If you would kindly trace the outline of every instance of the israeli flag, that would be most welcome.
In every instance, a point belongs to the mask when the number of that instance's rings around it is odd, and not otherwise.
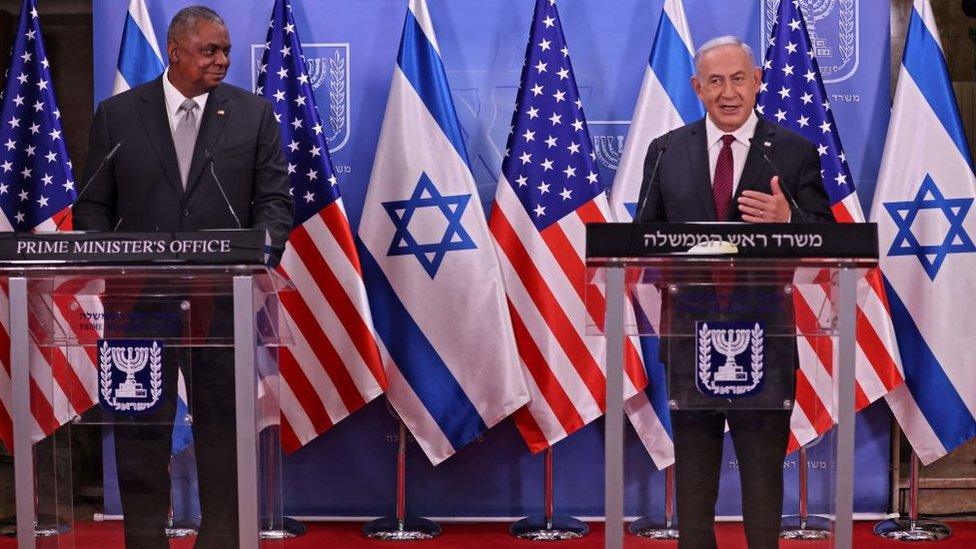
[[[127,12],[119,52],[116,75],[113,86],[113,96],[156,78],[164,71],[164,67],[147,7],[143,0],[131,0]],[[182,370],[178,376],[178,393],[176,419],[172,436],[172,454],[176,455],[193,444],[191,426],[183,419],[189,416],[186,384]]]
[[[610,205],[616,221],[627,222],[633,219],[636,211],[646,153],[652,141],[670,131],[702,118],[706,113],[692,86],[694,48],[681,0],[666,0],[658,25],[650,56],[619,166],[615,176],[610,196]]]
[[[131,0],[128,9],[124,26],[117,66],[117,71],[113,86],[113,95],[117,94],[149,81],[159,76],[164,71],[164,66],[149,14],[145,4],[144,0]]]
[[[881,264],[906,381],[885,397],[922,463],[929,464],[976,435],[976,396],[972,352],[972,328],[976,323],[976,308],[970,302],[976,294],[976,247],[972,236],[976,235],[976,218],[971,212],[976,192],[976,179],[933,14],[928,0],[915,0],[910,22],[880,173],[871,211],[871,220],[878,223]]]
[[[665,0],[650,56],[620,163],[610,195],[610,205],[615,221],[630,222],[636,213],[645,157],[650,144],[655,138],[703,117],[704,110],[692,87],[694,49],[681,0]],[[657,467],[664,468],[674,462],[667,392],[667,380],[663,364],[659,360],[657,338],[645,337],[640,341],[648,378],[647,390],[628,400],[625,406],[629,419]],[[636,314],[649,317],[658,315],[660,304],[659,294],[645,287],[636,297]],[[658,325],[657,319],[649,319],[643,325]]]
[[[425,1],[410,0],[380,138],[358,232],[363,245],[361,260],[375,326],[387,351],[388,398],[433,464],[439,463],[529,401],[528,391],[521,369],[498,262],[470,168],[443,64]]]

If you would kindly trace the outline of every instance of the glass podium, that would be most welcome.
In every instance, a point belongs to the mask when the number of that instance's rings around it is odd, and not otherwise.
[[[281,540],[260,540],[262,526],[281,523],[280,443],[266,439],[278,436],[278,349],[291,341],[278,297],[294,287],[276,272],[255,264],[180,264],[67,266],[44,264],[0,266],[0,281],[4,288],[13,395],[15,476],[18,547],[90,547],[92,538],[119,547],[126,540],[165,540],[164,527],[170,496],[168,470],[173,429],[193,429],[201,494],[221,516],[202,516],[200,533],[242,548],[280,546]],[[113,429],[125,528],[95,524],[90,510],[76,509],[70,440],[73,432]]]
[[[660,337],[659,356],[666,373],[671,424],[678,439],[675,464],[679,530],[682,523],[682,498],[686,498],[686,521],[697,526],[715,517],[705,509],[713,470],[716,493],[724,432],[729,431],[735,447],[745,515],[779,533],[781,508],[770,509],[769,475],[782,475],[793,407],[799,407],[804,425],[811,430],[837,424],[836,435],[816,445],[817,459],[835,464],[833,476],[818,486],[820,505],[810,507],[809,514],[827,518],[831,535],[804,544],[810,547],[850,548],[852,544],[855,327],[858,282],[877,261],[876,227],[869,225],[753,225],[723,224],[597,224],[587,228],[587,301],[606,313],[588,318],[587,334],[607,338],[607,375],[605,491],[606,548],[623,547],[623,370],[627,346],[643,336]]]

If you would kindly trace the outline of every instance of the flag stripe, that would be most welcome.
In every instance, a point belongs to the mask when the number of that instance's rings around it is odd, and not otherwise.
[[[310,382],[295,357],[287,347],[282,347],[279,351],[279,370],[281,377],[287,381],[286,386],[295,396],[298,401],[303,403],[301,410],[311,423],[317,433],[323,432],[334,424],[316,390]],[[283,415],[289,415],[286,410],[283,406]]]
[[[688,46],[682,39],[670,17],[662,13],[649,60],[649,64],[675,109],[684,121],[690,121],[699,118],[701,114],[701,104],[687,76],[695,73]]]
[[[572,400],[566,392],[564,388],[551,374],[550,367],[527,329],[513,303],[509,302],[509,308],[513,324],[516,341],[523,364],[530,374],[532,379],[555,416],[563,427],[566,432],[572,432],[584,425],[584,420],[580,417]]]
[[[380,267],[364,246],[359,252],[366,284],[371,289],[370,302],[374,312],[375,327],[407,383],[454,448],[458,449],[478,436],[487,429],[477,410],[423,332],[406,309]]]
[[[439,53],[427,37],[411,10],[407,11],[402,40],[397,62],[402,72],[418,95],[425,106],[444,134],[454,147],[465,164],[469,163],[451,95],[444,91],[450,89]]]
[[[318,215],[320,219],[324,222],[330,234],[347,259],[349,263],[354,269],[357,275],[361,277],[362,273],[354,239],[344,209],[343,200],[339,198],[321,210]]]
[[[531,452],[537,453],[549,447],[549,442],[546,437],[545,432],[538,423],[528,407],[524,407],[515,413],[513,416],[515,424]]]
[[[895,325],[896,335],[905,373],[905,381],[918,407],[926,418],[939,418],[939,421],[928,421],[944,448],[953,448],[976,435],[976,420],[950,380],[919,330],[912,316],[891,284],[885,279],[885,287]]]
[[[497,241],[513,267],[515,273],[521,281],[534,305],[541,313],[550,329],[551,333],[568,357],[572,357],[571,364],[577,372],[592,397],[602,411],[605,405],[605,384],[603,372],[585,344],[571,319],[566,316],[566,312],[562,307],[528,252],[503,211],[496,205],[493,213],[492,228]]]
[[[952,86],[944,76],[949,73],[945,58],[937,40],[931,34],[915,8],[909,23],[903,60],[903,65],[930,106],[955,145],[971,167],[972,161],[962,125],[958,123],[960,117],[956,100]]]
[[[345,288],[337,278],[335,273],[314,242],[303,224],[292,231],[289,242],[295,249],[309,273],[315,273],[313,279],[349,336],[363,362],[378,382],[384,379],[379,353],[371,337],[371,330],[365,321],[362,313],[351,300]]]
[[[289,315],[293,319],[292,326],[301,332],[305,340],[309,342],[308,346],[327,373],[329,380],[334,384],[340,398],[347,409],[355,409],[366,403],[349,372],[344,366],[342,358],[316,319],[314,314],[302,296],[288,292],[280,294],[280,299]]]
[[[122,40],[118,62],[118,69],[131,88],[153,79],[163,72],[164,68],[155,51],[154,46],[150,43],[133,17],[131,13],[127,13],[123,31]]]

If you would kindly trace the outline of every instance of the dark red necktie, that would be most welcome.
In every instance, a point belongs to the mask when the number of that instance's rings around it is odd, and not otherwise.
[[[713,191],[713,200],[715,207],[717,221],[724,221],[728,219],[732,201],[733,177],[734,170],[731,144],[736,138],[732,135],[726,134],[721,137],[723,145],[719,153],[714,172]]]

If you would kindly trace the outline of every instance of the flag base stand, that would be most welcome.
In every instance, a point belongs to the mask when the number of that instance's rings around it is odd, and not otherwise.
[[[58,521],[56,517],[42,515],[39,519],[34,522],[34,531],[35,537],[52,537],[66,534],[72,530],[69,524]],[[13,537],[17,536],[16,517],[0,521],[0,536]]]
[[[798,454],[798,472],[799,514],[783,516],[779,538],[791,540],[805,540],[810,541],[828,539],[832,537],[832,525],[830,519],[816,515],[809,515],[808,510],[808,464],[807,447],[816,444],[820,440],[819,438],[806,446],[800,446]]]
[[[917,454],[913,451],[910,458],[909,493],[909,512],[907,518],[890,519],[877,523],[874,528],[875,535],[888,539],[911,542],[939,541],[950,537],[952,533],[951,528],[946,524],[936,520],[920,518],[918,514],[918,483],[920,463]]]
[[[788,515],[783,517],[779,536],[781,539],[794,540],[806,540],[808,541],[828,539],[832,537],[832,530],[830,520],[824,517],[816,515]]]
[[[179,523],[169,520],[164,530],[166,537],[170,539],[175,539],[189,537],[197,535],[198,531],[196,525],[185,523]]]
[[[674,496],[674,465],[670,465],[665,470],[665,517],[663,523],[659,521],[654,517],[643,517],[633,522],[628,527],[628,531],[632,534],[644,538],[654,540],[677,540],[679,536],[678,531],[674,526],[673,506]]]
[[[289,517],[263,517],[261,521],[262,527],[259,534],[261,540],[275,540],[290,539],[303,536],[307,533],[306,527],[299,521]]]
[[[644,538],[654,540],[677,540],[679,535],[677,530],[671,520],[665,520],[663,523],[652,517],[642,517],[628,526],[628,531],[632,534]]]
[[[580,538],[588,534],[589,528],[585,523],[572,517],[559,515],[553,516],[536,515],[524,518],[512,524],[509,530],[512,536],[522,539],[533,541],[558,541],[576,539]]]
[[[369,522],[363,526],[362,533],[367,538],[384,541],[409,541],[433,539],[441,534],[441,527],[436,523],[424,518],[407,516],[405,506],[406,464],[406,448],[407,432],[406,427],[387,399],[387,405],[391,414],[397,418],[398,428],[397,473],[396,486],[396,516],[382,517]]]
[[[935,520],[918,518],[914,519],[890,519],[877,523],[874,528],[874,534],[887,539],[912,542],[925,541],[937,541],[945,539],[951,536],[951,529],[948,525]]]
[[[554,515],[553,510],[553,451],[551,446],[546,449],[544,490],[545,494],[545,514],[526,517],[512,524],[509,529],[511,535],[517,538],[534,541],[560,541],[581,538],[589,533],[589,527],[583,522],[570,516]]]
[[[404,541],[432,539],[440,535],[441,529],[439,525],[430,520],[419,517],[404,517],[400,519],[393,517],[382,517],[365,524],[362,530],[365,537],[385,541]]]

